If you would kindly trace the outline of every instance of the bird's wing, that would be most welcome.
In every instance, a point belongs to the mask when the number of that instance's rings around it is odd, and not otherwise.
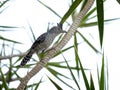
[[[44,42],[46,37],[47,33],[43,33],[45,34],[40,35],[37,39],[33,44],[31,48],[32,49],[33,49],[39,45],[39,44]]]

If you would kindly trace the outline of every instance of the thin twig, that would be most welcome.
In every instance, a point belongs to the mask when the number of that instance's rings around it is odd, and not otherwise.
[[[21,57],[26,55],[26,52],[24,53],[17,54],[5,56],[0,56],[0,60],[4,60],[9,59],[15,57]]]
[[[53,56],[65,46],[72,37],[78,26],[83,18],[89,10],[93,4],[94,2],[94,0],[88,0],[84,8],[79,12],[78,16],[77,16],[72,24],[69,29],[67,34],[65,34],[65,35],[61,41],[60,40],[59,44],[54,47],[54,49],[50,50],[46,56],[41,60],[40,61],[27,75],[23,78],[17,89],[18,90],[24,90],[25,87],[30,79],[40,71],[47,63]]]

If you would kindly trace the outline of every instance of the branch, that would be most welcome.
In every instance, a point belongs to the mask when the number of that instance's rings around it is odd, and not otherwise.
[[[94,2],[94,0],[88,0],[85,6],[82,10],[82,11],[79,12],[78,16],[77,16],[72,24],[69,29],[68,32],[59,43],[59,44],[54,47],[54,49],[50,50],[46,56],[41,60],[40,61],[27,75],[23,78],[21,82],[17,88],[17,90],[24,90],[25,87],[30,79],[40,71],[47,63],[53,56],[65,46],[72,37],[74,33],[77,29],[77,28],[79,25],[81,21],[89,10],[93,4]]]
[[[21,56],[21,57],[26,55],[26,53],[20,53],[22,54],[17,54],[5,56],[0,56],[0,60],[14,58],[12,57],[17,57]]]

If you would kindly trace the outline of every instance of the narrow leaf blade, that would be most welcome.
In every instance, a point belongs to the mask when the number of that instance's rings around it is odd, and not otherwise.
[[[101,47],[102,47],[103,39],[104,25],[104,9],[103,4],[104,0],[96,0],[97,11],[98,25],[99,32],[100,42]]]

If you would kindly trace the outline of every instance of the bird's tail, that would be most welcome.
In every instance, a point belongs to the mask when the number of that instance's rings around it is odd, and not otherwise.
[[[27,65],[25,64],[30,60],[32,56],[31,52],[27,53],[27,54],[23,59],[21,62],[21,66]]]

